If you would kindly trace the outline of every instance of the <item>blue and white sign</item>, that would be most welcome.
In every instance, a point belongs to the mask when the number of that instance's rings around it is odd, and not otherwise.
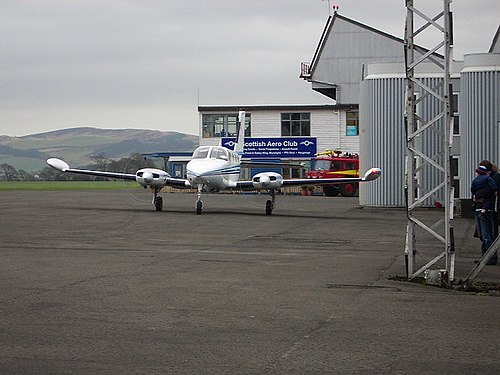
[[[314,137],[284,137],[280,138],[245,138],[244,151],[243,157],[251,159],[264,158],[313,158],[317,152],[317,139]],[[229,149],[234,149],[236,138],[229,138],[223,137],[221,145]]]

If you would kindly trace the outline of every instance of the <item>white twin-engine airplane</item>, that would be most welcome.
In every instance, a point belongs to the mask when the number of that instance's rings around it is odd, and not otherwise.
[[[201,199],[202,192],[228,190],[267,190],[272,198],[266,201],[265,211],[267,215],[271,215],[275,204],[275,193],[284,186],[305,185],[320,185],[347,182],[365,182],[374,180],[380,176],[381,172],[380,168],[370,168],[362,178],[355,178],[293,179],[286,180],[277,172],[262,172],[257,174],[249,181],[239,180],[242,154],[243,154],[244,136],[245,112],[239,111],[239,128],[237,140],[233,151],[221,146],[201,146],[194,151],[191,159],[187,164],[186,171],[187,179],[173,178],[165,171],[153,168],[143,168],[132,174],[87,170],[70,168],[68,164],[62,160],[55,158],[51,158],[46,161],[51,167],[64,172],[136,181],[145,188],[150,187],[153,192],[153,203],[157,211],[161,211],[163,206],[163,200],[159,193],[163,187],[168,186],[184,189],[197,189],[196,213],[201,215],[203,206]]]

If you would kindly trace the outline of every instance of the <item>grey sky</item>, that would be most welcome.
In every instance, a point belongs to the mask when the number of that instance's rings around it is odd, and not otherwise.
[[[328,99],[312,91],[308,83],[298,78],[301,62],[311,60],[328,16],[328,1],[316,0],[127,0],[51,0],[44,1],[0,0],[0,134],[17,136],[69,127],[88,126],[107,128],[144,128],[179,131],[194,134],[198,133],[197,104],[210,105],[281,104],[328,103]],[[500,2],[496,0],[456,1],[452,3],[455,31],[455,58],[461,59],[464,53],[487,52],[500,21]],[[339,13],[402,38],[406,11],[403,0],[331,0],[341,5]],[[417,7],[431,6],[437,13],[443,5],[439,0],[414,0]],[[426,35],[418,42],[426,47]]]

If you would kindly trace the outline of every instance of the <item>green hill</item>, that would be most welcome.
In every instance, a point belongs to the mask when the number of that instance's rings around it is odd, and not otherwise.
[[[64,159],[72,166],[85,166],[92,163],[90,156],[103,153],[108,158],[117,159],[129,156],[134,153],[143,153],[175,151],[192,151],[198,146],[198,136],[175,132],[165,132],[152,130],[132,129],[102,129],[87,127],[66,129],[18,137],[0,136],[0,163],[7,163],[19,170],[34,171],[44,168],[46,159],[50,157],[56,157]]]

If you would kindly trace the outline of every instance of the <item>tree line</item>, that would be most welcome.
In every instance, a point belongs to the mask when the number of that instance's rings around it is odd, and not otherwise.
[[[65,173],[48,166],[38,171],[32,172],[28,172],[22,169],[17,170],[14,166],[3,162],[0,166],[0,180],[5,181],[34,181],[38,180],[47,181],[78,181],[103,180],[103,178],[76,174]],[[156,168],[155,163],[150,159],[144,159],[141,155],[137,153],[127,157],[116,160],[110,159],[103,153],[90,155],[92,163],[82,168],[87,169],[135,174],[138,169],[147,167]]]

